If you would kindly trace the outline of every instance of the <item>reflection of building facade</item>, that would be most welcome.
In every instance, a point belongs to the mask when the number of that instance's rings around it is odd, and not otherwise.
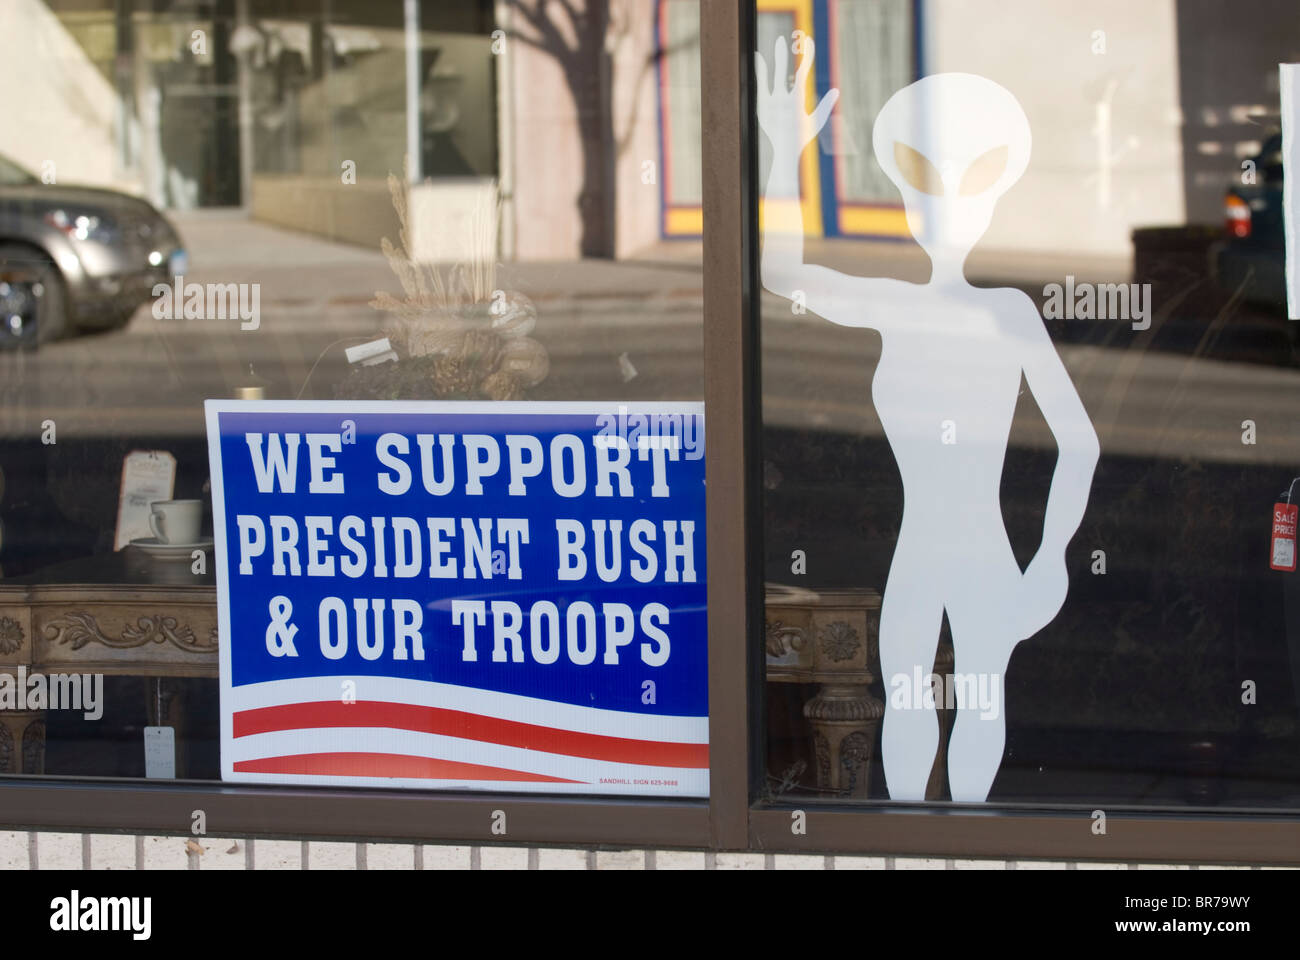
[[[630,255],[665,238],[699,237],[702,229],[698,0],[631,0],[624,4],[594,4],[576,27],[553,5],[550,21],[538,21],[534,0],[375,3],[351,0],[9,0],[1,63],[20,114],[0,137],[0,150],[33,171],[52,164],[60,181],[122,186],[166,208],[241,206],[263,221],[374,247],[399,229],[385,182],[388,173],[412,172],[413,243],[422,258],[457,259],[470,232],[509,260]],[[1025,56],[1007,59],[1004,43],[979,44],[982,15],[954,0],[757,0],[758,48],[798,31],[818,41],[815,96],[834,86],[842,92],[832,123],[801,161],[804,224],[813,237],[906,238],[900,201],[871,154],[872,121],[887,97],[922,73],[958,71],[988,76],[1018,96],[1038,137],[1029,169],[990,229],[985,244],[1005,250],[1084,249],[1103,256],[1126,256],[1135,226],[1216,221],[1225,183],[1276,117],[1276,63],[1300,56],[1259,31],[1195,4],[1117,2],[1074,12],[1013,0]],[[1239,50],[1230,103],[1206,98],[1196,85],[1217,51],[1205,37]],[[499,231],[493,240],[474,227],[500,202]],[[758,137],[759,174],[765,177],[769,146]]]
[[[1167,1],[1137,4],[1111,0],[1082,7],[1012,0],[994,27],[984,7],[955,0],[757,0],[757,50],[771,52],[775,38],[801,31],[819,46],[810,106],[833,86],[841,93],[830,127],[802,157],[801,178],[805,230],[814,237],[909,237],[898,197],[872,156],[871,135],[875,115],[891,94],[924,73],[965,72],[988,77],[1017,95],[1036,135],[1029,170],[1004,203],[984,242],[993,249],[1046,251],[1083,250],[1105,256],[1127,256],[1134,227],[1220,221],[1224,187],[1240,175],[1241,161],[1256,154],[1278,118],[1277,64],[1300,58],[1285,36],[1258,28],[1272,16],[1284,21],[1294,13],[1287,0],[1262,0],[1252,18],[1235,17],[1216,4]],[[666,190],[665,234],[698,233],[698,200]],[[665,110],[665,143],[683,150],[676,110]],[[769,144],[758,136],[760,183],[766,175]],[[666,8],[695,6],[699,0],[664,0]],[[698,155],[669,166],[699,167]],[[1003,35],[1009,22],[1018,25],[1015,39]],[[1224,50],[1233,50],[1225,78]],[[1024,52],[1007,58],[1008,46]],[[993,28],[1000,36],[981,40]]]
[[[659,154],[655,2],[636,0],[608,15],[592,13],[577,30],[558,13],[553,24],[537,22],[532,2],[437,3],[421,0],[376,4],[358,0],[13,0],[6,62],[9,87],[28,91],[26,115],[8,129],[24,136],[0,137],[0,150],[31,170],[53,162],[60,181],[109,186],[140,194],[161,208],[245,207],[255,219],[373,247],[400,227],[385,179],[410,171],[413,245],[424,258],[460,259],[468,233],[483,243],[481,224],[500,205],[499,253],[509,259],[623,255],[656,242],[661,236],[656,170]],[[680,102],[698,118],[698,49],[673,63],[692,72],[680,75]],[[698,207],[698,134],[673,180],[680,185],[696,165],[690,195]],[[698,43],[697,9],[690,8],[686,44]],[[47,69],[52,53],[63,69]]]

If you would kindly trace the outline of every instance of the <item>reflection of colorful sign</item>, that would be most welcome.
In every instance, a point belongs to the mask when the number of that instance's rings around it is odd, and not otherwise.
[[[240,781],[702,797],[708,793],[703,404],[471,403],[208,401],[207,406],[219,591],[223,779]]]
[[[754,0],[759,52],[769,57],[776,36],[813,38],[823,53],[805,106],[810,110],[829,88],[840,88],[845,97],[816,151],[810,151],[799,160],[800,196],[760,198],[758,214],[761,227],[773,208],[799,206],[805,236],[906,238],[911,235],[897,196],[871,158],[870,123],[889,92],[920,77],[920,5],[912,0]],[[698,173],[701,166],[699,92],[694,86],[699,76],[699,0],[660,0],[656,32],[658,67],[662,232],[663,237],[701,237],[703,220]],[[760,181],[765,179],[763,146],[759,143]],[[784,210],[775,210],[777,221],[784,220]],[[674,169],[687,175],[674,177]]]

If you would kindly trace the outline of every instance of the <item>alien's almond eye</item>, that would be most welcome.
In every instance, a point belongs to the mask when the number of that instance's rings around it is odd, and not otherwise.
[[[923,154],[901,142],[894,141],[894,158],[896,166],[908,184],[918,191],[935,196],[942,196],[944,192],[942,178],[938,170]]]
[[[974,196],[983,192],[995,184],[1006,169],[1008,154],[1008,147],[1004,145],[988,151],[972,162],[963,175],[959,188],[959,196]]]

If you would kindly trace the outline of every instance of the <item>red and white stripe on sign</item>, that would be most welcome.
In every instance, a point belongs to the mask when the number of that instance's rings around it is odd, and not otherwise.
[[[597,709],[452,685],[379,677],[324,678],[279,681],[235,687],[228,771],[235,779],[276,780],[349,777],[368,782],[394,778],[429,781],[431,786],[484,788],[494,783],[526,789],[528,784],[583,784],[611,793],[658,793],[681,796],[706,796],[709,758],[707,718],[659,716]],[[344,699],[339,693],[343,679],[355,684],[356,700]]]

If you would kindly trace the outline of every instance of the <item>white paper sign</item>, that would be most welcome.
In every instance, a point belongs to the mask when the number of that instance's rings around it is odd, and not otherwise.
[[[1285,270],[1289,320],[1300,320],[1300,246],[1297,242],[1297,226],[1300,222],[1300,194],[1296,188],[1296,180],[1300,174],[1300,102],[1300,64],[1279,64],[1282,137],[1284,229],[1285,239]]]
[[[114,550],[120,550],[134,540],[153,536],[148,521],[152,503],[173,499],[176,459],[167,451],[133,451],[124,458]]]

